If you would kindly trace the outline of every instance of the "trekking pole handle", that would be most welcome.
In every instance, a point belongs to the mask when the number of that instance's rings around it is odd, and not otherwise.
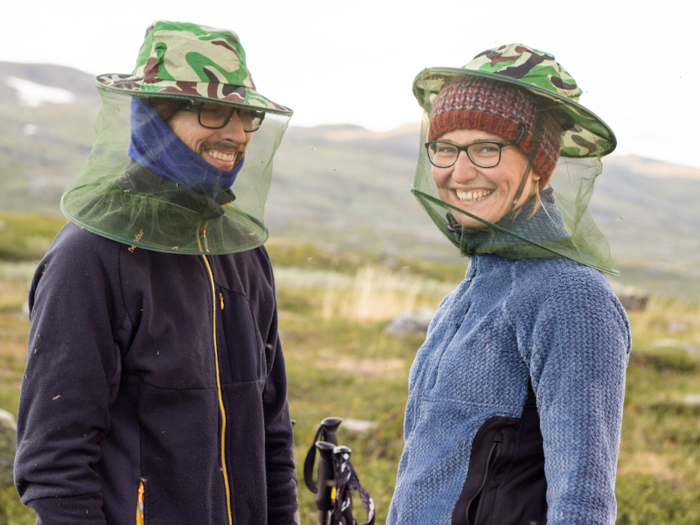
[[[303,469],[304,477],[304,481],[307,487],[312,493],[317,494],[318,490],[313,478],[316,453],[317,449],[315,444],[319,441],[327,442],[337,446],[337,428],[343,422],[343,418],[334,417],[330,417],[324,419],[319,426],[313,439],[312,444],[306,456]]]
[[[325,441],[334,445],[338,445],[337,432],[338,427],[343,421],[343,419],[338,417],[330,417],[325,419],[319,424],[323,427],[325,434]]]
[[[314,444],[319,451],[318,480],[318,491],[316,499],[316,505],[319,511],[331,511],[333,507],[332,492],[336,485],[333,462],[333,452],[335,448],[334,444],[323,441],[319,441]]]
[[[333,450],[333,455],[336,455],[346,453],[350,456],[352,452],[352,451],[349,447],[345,446],[335,446]]]

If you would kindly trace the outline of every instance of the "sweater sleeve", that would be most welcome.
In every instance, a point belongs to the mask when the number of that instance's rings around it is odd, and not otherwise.
[[[293,456],[293,434],[287,398],[286,370],[277,325],[277,311],[275,305],[275,311],[266,345],[268,368],[268,375],[263,397],[265,416],[265,441],[268,521],[269,525],[294,525],[294,513],[297,509],[296,484],[294,477],[295,467]]]
[[[576,274],[551,289],[544,303],[535,308],[529,361],[532,384],[536,395],[545,455],[545,474],[547,481],[548,525],[611,525],[615,523],[616,505],[614,489],[621,428],[625,382],[625,374],[631,343],[629,324],[623,309],[601,274],[590,269],[588,275]]]
[[[104,525],[100,479],[94,468],[100,457],[99,441],[109,429],[109,405],[117,393],[120,361],[113,334],[124,315],[120,296],[115,296],[118,254],[116,244],[72,227],[72,234],[66,234],[70,226],[62,232],[37,269],[30,293],[31,327],[26,368],[22,386],[18,416],[17,451],[15,462],[15,481],[22,502],[37,511],[38,523],[45,525],[87,524]]]

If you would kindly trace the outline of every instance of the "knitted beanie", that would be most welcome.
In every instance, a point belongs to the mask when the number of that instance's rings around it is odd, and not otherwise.
[[[508,141],[514,141],[528,159],[533,145],[533,138],[536,119],[538,115],[538,103],[532,96],[515,86],[485,78],[470,76],[465,76],[448,83],[439,93],[432,107],[428,137],[428,141],[434,141],[446,133],[459,129],[472,129],[494,134]],[[534,158],[533,169],[540,177],[540,188],[544,188],[548,183],[559,157],[562,129],[550,111],[539,110],[541,130],[541,143]]]

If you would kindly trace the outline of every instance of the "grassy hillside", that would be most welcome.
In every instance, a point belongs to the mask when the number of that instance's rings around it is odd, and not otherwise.
[[[76,177],[91,148],[95,118],[100,105],[100,98],[94,86],[90,75],[70,68],[43,64],[24,64],[0,62],[0,211],[31,212],[58,214],[58,204],[61,195],[67,184]],[[45,103],[37,107],[23,106],[17,90],[8,84],[8,78],[19,78],[41,85],[66,90],[76,96],[72,103],[60,104]]]
[[[12,107],[0,105],[0,210],[6,211],[60,214],[58,204],[65,188],[78,174],[91,149],[94,122],[97,112],[95,108],[70,105],[50,105],[45,107],[33,108]]]
[[[42,216],[34,214],[0,212],[0,261],[38,261],[48,249],[57,233],[66,224],[66,219],[62,216]]]
[[[670,271],[700,280],[700,270],[696,263],[700,253],[700,205],[700,170],[695,170],[696,177],[676,177],[648,176],[635,171],[637,157],[623,159],[613,159],[596,182],[596,189],[591,204],[591,212],[599,226],[608,238],[619,263],[623,265],[650,266],[659,271]]]
[[[390,254],[421,255],[431,251],[449,259],[453,252],[433,225],[425,217],[419,205],[409,191],[414,170],[418,139],[417,128],[411,127],[387,134],[375,134],[350,126],[321,126],[314,128],[290,128],[275,158],[275,170],[265,217],[278,235],[328,243],[360,251]]]

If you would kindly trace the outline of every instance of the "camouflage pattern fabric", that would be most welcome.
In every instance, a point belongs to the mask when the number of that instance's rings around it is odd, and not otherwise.
[[[226,30],[188,23],[161,21],[155,22],[148,27],[133,74],[106,74],[96,77],[96,84],[99,89],[119,92],[135,96],[152,96],[191,99],[232,105],[253,107],[258,110],[285,115],[293,115],[291,109],[276,103],[258,93],[247,66],[245,52],[236,33]]]
[[[568,157],[600,157],[610,153],[616,148],[616,137],[608,125],[596,115],[578,103],[582,91],[574,79],[555,59],[552,55],[521,44],[510,44],[487,50],[481,53],[461,68],[428,68],[419,73],[413,82],[413,92],[422,108],[429,114],[433,103],[441,89],[454,78],[467,75],[481,76],[520,86],[550,102],[564,130],[561,146],[561,155]]]

